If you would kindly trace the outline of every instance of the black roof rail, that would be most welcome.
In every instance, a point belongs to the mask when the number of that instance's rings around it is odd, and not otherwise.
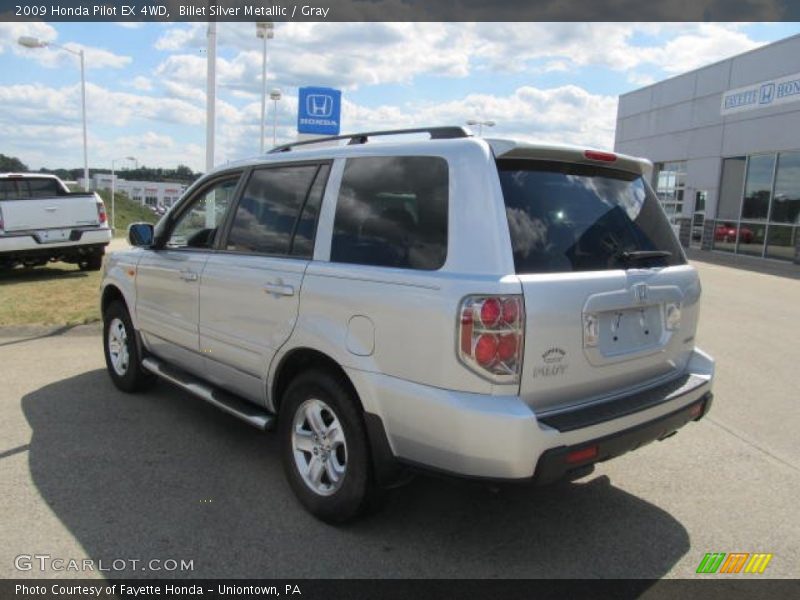
[[[348,145],[354,145],[366,143],[370,137],[423,133],[430,133],[430,139],[450,139],[471,137],[472,135],[468,130],[463,127],[457,126],[443,126],[439,127],[418,128],[364,132],[344,135],[324,137],[290,143],[278,146],[268,151],[268,154],[286,152],[297,146],[309,145],[338,140],[349,140]]]

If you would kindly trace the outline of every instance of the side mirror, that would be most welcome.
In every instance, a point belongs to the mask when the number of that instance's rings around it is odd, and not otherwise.
[[[148,247],[152,246],[154,239],[154,228],[152,224],[148,223],[134,223],[129,226],[128,233],[128,240],[131,245],[137,247]]]

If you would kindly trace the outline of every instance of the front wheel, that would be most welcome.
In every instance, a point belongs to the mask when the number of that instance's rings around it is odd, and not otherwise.
[[[115,386],[122,391],[130,393],[144,389],[154,382],[155,376],[142,368],[140,352],[135,337],[135,332],[127,308],[120,301],[115,301],[108,306],[103,315],[104,324],[103,333],[105,358],[108,372]]]
[[[356,398],[338,378],[326,372],[312,371],[299,376],[291,383],[284,396],[280,412],[280,432],[284,470],[294,492],[306,509],[319,519],[333,523],[340,523],[356,517],[366,508],[374,490],[370,468],[369,447],[360,408]]]

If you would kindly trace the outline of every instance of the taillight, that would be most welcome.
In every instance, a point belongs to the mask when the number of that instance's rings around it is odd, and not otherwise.
[[[469,296],[462,301],[459,311],[459,333],[458,348],[459,359],[468,367],[479,374],[499,383],[518,383],[522,364],[524,333],[524,308],[523,299],[520,295],[498,296],[484,296]]]
[[[617,160],[617,156],[613,153],[600,151],[591,150],[587,150],[583,153],[586,159],[605,162],[614,162]]]
[[[103,201],[98,201],[97,204],[98,220],[100,224],[105,224],[107,221],[107,216],[105,207]]]
[[[565,461],[572,464],[582,462],[589,460],[596,459],[599,452],[599,447],[596,445],[592,445],[578,450],[574,450],[568,453],[565,457]]]

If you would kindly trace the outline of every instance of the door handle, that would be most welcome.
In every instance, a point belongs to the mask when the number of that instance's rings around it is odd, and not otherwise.
[[[188,269],[186,270],[180,271],[180,278],[184,280],[189,282],[198,280],[198,274],[195,272]]]
[[[45,210],[49,212],[53,212],[57,210],[59,208],[55,206],[47,206],[49,207],[45,207]]]
[[[294,290],[293,286],[281,284],[282,283],[268,283],[263,286],[264,291],[270,294],[278,296],[294,296]]]

